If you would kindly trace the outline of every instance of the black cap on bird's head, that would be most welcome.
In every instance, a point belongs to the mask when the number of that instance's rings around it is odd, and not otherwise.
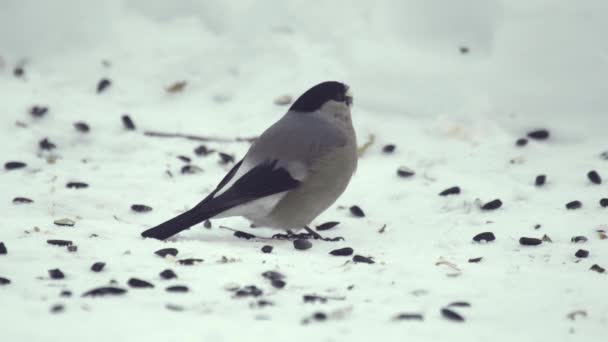
[[[349,107],[352,103],[352,96],[347,85],[336,81],[327,81],[316,85],[308,90],[295,101],[290,108],[291,111],[302,112],[313,112],[318,110],[326,103],[331,100],[344,103]]]

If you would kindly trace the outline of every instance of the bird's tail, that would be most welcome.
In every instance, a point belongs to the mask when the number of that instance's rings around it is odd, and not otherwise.
[[[198,207],[195,207],[167,221],[145,231],[140,234],[144,237],[154,238],[160,240],[164,240],[174,235],[216,215],[217,212],[202,210]]]

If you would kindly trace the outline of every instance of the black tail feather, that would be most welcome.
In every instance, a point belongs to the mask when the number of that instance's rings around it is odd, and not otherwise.
[[[164,240],[176,234],[210,218],[215,214],[195,208],[193,208],[165,222],[147,230],[141,233],[141,236],[145,237],[154,238],[160,240]]]

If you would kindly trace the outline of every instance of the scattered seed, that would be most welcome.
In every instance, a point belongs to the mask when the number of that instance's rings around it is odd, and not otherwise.
[[[422,314],[414,313],[402,313],[398,314],[392,319],[397,321],[402,320],[406,320],[423,321],[423,316]]]
[[[72,292],[68,290],[62,290],[60,294],[60,297],[70,297],[72,296]]]
[[[373,259],[373,257],[366,257],[359,255],[355,255],[352,260],[356,263],[363,263],[374,264],[375,262]]]
[[[355,205],[354,205],[349,208],[349,209],[351,213],[352,214],[356,217],[365,217],[365,213],[363,211],[359,206]]]
[[[297,239],[293,241],[293,245],[295,249],[300,250],[306,250],[311,248],[312,247],[312,243],[310,241],[303,239]]]
[[[205,261],[203,259],[193,258],[186,258],[188,259],[184,259],[178,260],[179,264],[188,266]]]
[[[325,313],[321,312],[317,312],[313,314],[313,319],[319,321],[325,321],[327,319],[327,315]]]
[[[329,252],[330,255],[339,256],[349,256],[353,254],[353,249],[349,247],[343,247],[345,248],[336,249]]]
[[[37,118],[40,118],[44,116],[48,113],[48,108],[49,107],[36,105],[31,107],[29,113],[33,116]]]
[[[23,68],[23,67],[18,66],[13,69],[13,75],[18,78],[23,76],[25,72]]]
[[[226,153],[220,152],[218,152],[218,154],[220,158],[220,163],[222,164],[226,164],[233,163],[235,159],[234,156],[231,155]]]
[[[528,141],[528,140],[524,138],[521,138],[516,141],[516,146],[522,147],[527,145]]]
[[[606,152],[602,152],[600,155],[600,159],[601,158],[605,160],[608,160],[608,151],[604,151]]]
[[[272,252],[273,250],[273,246],[267,245],[266,245],[261,248],[261,250],[262,252],[267,254]]]
[[[236,298],[237,297],[250,297],[248,296],[254,297],[258,297],[262,295],[263,291],[255,286],[253,285],[249,285],[237,290],[235,293]]]
[[[463,316],[448,308],[442,308],[441,311],[442,316],[447,319],[452,321],[461,322],[465,321],[464,317]]]
[[[608,208],[608,198],[604,198],[600,199],[599,203],[601,207]]]
[[[541,225],[540,224],[536,224],[534,227],[535,230],[537,230],[541,228]]]
[[[128,114],[124,114],[121,118],[123,125],[127,130],[134,130],[136,129],[135,125],[133,121]]]
[[[56,148],[56,144],[52,143],[49,139],[45,137],[45,138],[40,141],[39,144],[39,148],[43,150],[51,150]]]
[[[599,273],[603,273],[605,272],[605,268],[602,267],[597,264],[595,264],[591,266],[590,270],[595,271]]]
[[[571,238],[571,242],[576,243],[583,243],[588,241],[588,238],[584,236],[575,236]]]
[[[396,148],[396,145],[392,144],[386,144],[382,149],[383,152],[389,154],[394,152]]]
[[[22,197],[16,197],[12,200],[13,204],[26,204],[33,203],[34,201],[28,198]]]
[[[170,255],[174,257],[178,254],[178,250],[175,248],[164,248],[159,250],[158,250],[155,252],[154,253],[159,256],[164,258],[165,257],[168,255]]]
[[[600,176],[597,171],[593,170],[588,172],[587,176],[590,181],[595,184],[601,184],[602,182],[602,180]]]
[[[276,279],[278,280],[273,280],[271,281],[271,285],[275,288],[280,289],[284,288],[286,286],[286,282],[282,280],[280,280]]]
[[[303,295],[303,302],[306,303],[314,303],[318,302],[321,303],[325,303],[329,300],[325,297],[324,297],[316,295]]]
[[[100,287],[87,291],[81,296],[85,297],[89,296],[94,297],[98,296],[117,295],[121,295],[127,292],[127,290],[125,289],[120,288],[116,287]]]
[[[63,272],[59,269],[52,269],[48,271],[48,272],[51,279],[61,279],[65,278],[65,276]]]
[[[68,240],[64,240],[50,239],[52,240],[47,240],[47,244],[58,246],[62,246],[62,247],[71,245],[73,244],[72,241]]]
[[[165,305],[166,308],[171,311],[180,312],[185,310],[184,307],[179,305],[169,303]]]
[[[163,271],[159,273],[159,274],[162,279],[167,279],[165,280],[177,278],[177,276],[175,272],[170,269],[167,269]]]
[[[59,313],[64,311],[65,309],[64,305],[60,304],[54,304],[50,309],[51,313]]]
[[[415,171],[407,167],[403,166],[402,166],[397,169],[397,175],[404,178],[413,176],[414,174],[415,176]]]
[[[340,222],[334,221],[329,221],[317,226],[316,225],[316,230],[319,231],[323,231],[328,230],[340,224]]]
[[[553,242],[551,238],[547,235],[545,233],[541,239],[544,242],[548,242],[552,243]]]
[[[484,258],[480,257],[475,257],[477,258],[472,258],[468,259],[468,262],[471,263],[477,263],[482,262],[480,261]]]
[[[191,158],[187,157],[188,156],[178,155],[177,158],[186,163],[190,163],[191,162]]]
[[[106,264],[103,262],[95,262],[91,267],[90,269],[94,272],[101,272],[105,266]]]
[[[203,222],[203,226],[207,229],[211,229],[212,228],[212,224],[210,220],[206,220]]]
[[[4,164],[5,169],[7,170],[11,170],[20,169],[26,167],[26,163],[21,162],[17,161],[9,161]]]
[[[570,210],[573,210],[578,209],[582,207],[582,203],[580,201],[576,200],[574,201],[572,201],[566,204],[566,208]]]
[[[483,210],[494,210],[500,208],[502,205],[502,201],[499,199],[495,199],[491,201],[484,204],[481,208]]]
[[[583,249],[579,249],[575,254],[576,257],[579,258],[587,258],[589,255],[589,251]]]
[[[540,129],[538,130],[532,131],[527,134],[528,137],[537,140],[546,140],[550,135],[549,131],[545,129]]]
[[[78,189],[87,188],[89,185],[87,183],[81,182],[70,182],[66,184],[67,189],[68,188]]]
[[[481,241],[489,242],[493,241],[496,239],[494,233],[492,232],[484,232],[478,234],[473,237],[473,240],[477,242],[483,242]]]
[[[535,180],[535,185],[539,187],[544,185],[546,181],[546,175],[538,175]]]
[[[128,281],[128,285],[133,288],[152,288],[155,286],[151,283],[137,278],[130,278]]]
[[[541,239],[526,237],[522,237],[519,239],[519,243],[522,245],[529,246],[534,246],[539,245],[543,242],[542,241]]]
[[[58,226],[67,226],[72,227],[75,225],[75,221],[72,220],[67,218],[62,218],[64,219],[59,219],[54,221],[54,224]]]
[[[11,283],[10,279],[3,277],[0,276],[0,286],[9,284]]]
[[[171,93],[177,93],[183,91],[187,84],[187,81],[176,81],[169,86],[165,88],[166,92]]]
[[[2,242],[0,242],[0,255],[6,255],[7,253],[8,252],[6,247],[4,243]]]
[[[169,292],[175,292],[184,293],[189,291],[189,288],[186,286],[180,285],[176,285],[174,286],[170,286],[166,288],[166,291]]]
[[[471,304],[468,302],[460,301],[456,301],[458,302],[453,302],[447,305],[447,307],[471,307]]]
[[[152,208],[146,205],[140,204],[134,204],[131,206],[131,210],[135,212],[142,213],[144,213],[152,211]]]
[[[254,235],[246,232],[240,231],[235,231],[233,235],[238,238],[248,239],[247,240],[257,237]]]
[[[98,94],[102,92],[110,86],[112,82],[108,79],[107,78],[103,78],[98,82],[97,87],[97,92]]]
[[[183,166],[180,171],[183,174],[195,174],[204,171],[199,167],[195,165],[189,164]]]
[[[461,192],[461,191],[460,187],[456,186],[455,186],[444,190],[439,193],[440,196],[444,196],[460,194]]]
[[[90,128],[88,124],[84,122],[75,122],[73,125],[76,130],[82,133],[88,133],[90,130]]]
[[[74,245],[69,245],[71,246],[67,246],[67,251],[69,252],[73,252],[71,253],[77,252],[78,248],[78,246]]]
[[[206,156],[209,154],[214,152],[214,150],[212,150],[208,149],[205,145],[200,145],[194,149],[194,153],[198,156]]]

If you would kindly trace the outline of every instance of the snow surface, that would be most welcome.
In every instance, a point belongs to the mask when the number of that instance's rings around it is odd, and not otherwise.
[[[0,276],[12,280],[0,289],[0,338],[4,341],[286,341],[404,340],[429,341],[603,341],[608,333],[607,275],[588,270],[594,263],[608,268],[608,240],[601,240],[596,229],[608,229],[608,211],[598,205],[599,198],[608,197],[608,162],[598,155],[608,149],[608,86],[607,1],[428,1],[178,1],[66,1],[3,0],[0,4],[0,152],[3,161],[26,161],[27,169],[1,172],[0,237],[9,254],[0,256]],[[198,202],[231,166],[218,164],[218,155],[194,156],[195,140],[145,137],[141,132],[151,130],[231,138],[256,136],[286,111],[272,102],[282,94],[296,96],[319,81],[340,79],[351,85],[356,98],[353,118],[361,144],[376,135],[346,193],[314,223],[339,220],[341,224],[323,234],[347,239],[337,243],[313,241],[313,249],[297,252],[289,241],[239,240],[219,224],[269,237],[276,231],[248,228],[248,222],[238,218],[213,221],[213,229],[197,227],[166,243],[141,239],[139,233]],[[87,298],[80,294],[114,280],[129,293],[116,298]],[[355,264],[327,252],[347,245],[363,256],[374,256],[375,264]],[[550,129],[550,139],[517,149],[514,141],[536,127]],[[439,310],[454,301],[468,301],[472,307],[454,308],[467,320],[459,324],[442,317]],[[260,298],[235,298],[225,285],[255,285],[265,292]],[[242,158],[249,143],[206,143],[210,147]],[[275,289],[260,273],[274,269],[286,275],[286,288]],[[179,155],[190,156],[203,173],[182,176]],[[540,237],[546,234],[553,240],[536,247],[519,246],[521,236]],[[77,253],[46,244],[47,239],[69,239],[79,247]],[[154,289],[128,289],[127,280],[134,277],[153,282]],[[498,211],[482,212],[477,204],[498,198],[505,203]],[[498,239],[488,244],[472,243],[473,235],[492,230]],[[33,105],[48,105],[48,116],[35,120],[26,111]],[[166,246],[179,249],[177,258],[162,259],[153,252]],[[606,179],[602,185],[591,185],[585,174],[594,168]],[[183,92],[168,94],[164,88],[181,79],[189,82]],[[38,142],[47,136],[58,148],[50,153],[38,151]],[[129,112],[138,130],[124,131],[119,117]],[[396,169],[403,164],[417,171],[411,179],[397,178]],[[400,313],[422,313],[423,322],[393,320]],[[463,190],[461,195],[440,198],[437,193],[456,184]],[[96,83],[105,76],[114,82],[104,93],[95,94]],[[344,207],[357,204],[367,213],[365,218],[352,217]],[[303,294],[331,297],[326,303],[303,303]],[[167,293],[166,285],[187,284],[189,294]],[[129,207],[137,202],[154,207],[150,213],[133,213]],[[92,127],[89,134],[78,133],[71,125],[84,120]],[[547,186],[539,189],[532,184],[537,174],[548,174]],[[162,281],[157,274],[170,267],[179,279]],[[67,278],[51,281],[46,270],[60,268]],[[175,259],[204,258],[200,265],[182,266]],[[66,189],[69,180],[90,183],[87,189]],[[25,61],[25,77],[14,78],[12,68]],[[104,271],[94,274],[88,268],[96,261],[107,262]],[[75,227],[54,226],[54,219],[75,219]],[[326,321],[303,322],[319,311],[329,315]],[[566,210],[564,204],[576,199],[584,203],[580,210]],[[569,241],[573,235],[585,235],[590,241],[577,246]],[[590,251],[589,258],[579,260],[573,255],[580,247]],[[30,197],[34,204],[14,205],[13,197]],[[394,155],[381,153],[386,143],[398,145]],[[256,307],[258,299],[272,301],[274,306]],[[266,243],[275,247],[270,255],[259,250]],[[74,292],[71,298],[58,296],[64,288]],[[65,305],[62,313],[49,311],[56,304]],[[579,309],[587,313],[571,319],[567,316]],[[181,306],[183,311],[167,310],[167,304]],[[484,257],[480,263],[467,262],[474,257]]]

